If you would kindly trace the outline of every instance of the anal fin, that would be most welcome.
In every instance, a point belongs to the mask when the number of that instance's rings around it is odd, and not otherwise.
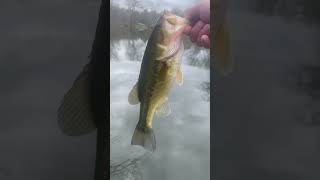
[[[163,99],[157,108],[155,112],[156,116],[159,117],[165,117],[170,115],[171,114],[171,110],[170,106],[168,102],[168,97],[167,97]]]
[[[129,94],[128,99],[129,104],[134,105],[139,103],[140,101],[138,95],[138,83],[136,83],[133,87]]]
[[[176,78],[177,81],[179,86],[181,86],[183,83],[183,73],[181,67],[182,66],[180,66],[177,71]]]

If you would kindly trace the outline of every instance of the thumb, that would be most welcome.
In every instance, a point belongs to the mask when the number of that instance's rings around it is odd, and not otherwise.
[[[185,18],[190,22],[188,23],[193,24],[200,19],[200,8],[201,8],[200,4],[198,4],[190,8],[186,11]]]

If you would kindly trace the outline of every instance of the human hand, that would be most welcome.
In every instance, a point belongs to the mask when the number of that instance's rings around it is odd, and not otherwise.
[[[189,36],[191,41],[195,43],[199,46],[201,47],[210,48],[210,0],[201,0],[203,1],[188,10],[187,9],[186,18],[189,20],[190,24],[185,28],[184,33]]]

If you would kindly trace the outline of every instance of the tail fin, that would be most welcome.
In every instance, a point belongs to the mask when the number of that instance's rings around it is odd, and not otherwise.
[[[225,75],[229,74],[233,69],[233,60],[231,56],[231,44],[230,34],[225,25],[222,25],[220,29],[218,30],[216,35],[215,38],[214,49],[215,47],[215,54],[217,57],[217,65],[222,74]]]
[[[151,151],[154,152],[156,148],[156,142],[155,135],[152,128],[141,128],[137,126],[135,130],[131,141],[131,145],[138,145],[142,146],[146,149]]]

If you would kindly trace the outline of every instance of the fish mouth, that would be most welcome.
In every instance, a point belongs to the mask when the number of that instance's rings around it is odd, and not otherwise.
[[[185,18],[178,16],[174,14],[168,10],[164,10],[164,11],[161,17],[158,22],[158,24],[163,31],[164,32],[166,32],[163,34],[165,41],[163,44],[168,45],[170,42],[175,41],[180,41],[180,40],[185,28],[188,24],[187,20]]]
[[[189,23],[187,19],[184,18],[174,14],[170,11],[168,10],[164,10],[163,15],[162,15],[164,20],[168,21],[171,24],[175,26],[180,26],[187,25]]]
[[[166,33],[164,36],[164,40],[161,40],[161,43],[169,48],[167,52],[162,56],[157,59],[158,60],[162,61],[166,61],[175,56],[179,51],[183,45],[181,47],[182,40],[182,36],[185,28],[188,24],[187,20],[184,18],[176,15],[167,10],[164,10],[160,22],[163,29]]]

